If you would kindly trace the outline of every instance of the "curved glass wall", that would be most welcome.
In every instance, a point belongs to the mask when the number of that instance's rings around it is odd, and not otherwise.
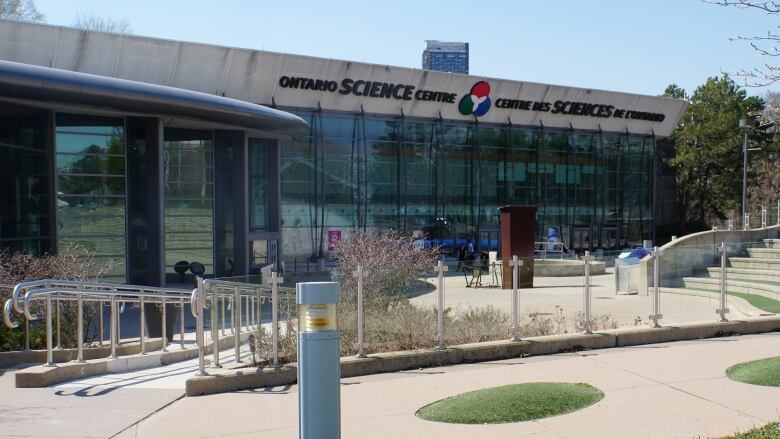
[[[353,230],[374,227],[393,228],[441,242],[453,251],[458,240],[478,240],[482,248],[495,245],[499,223],[498,207],[511,204],[538,205],[537,237],[545,241],[552,228],[562,242],[577,250],[616,249],[641,244],[643,239],[652,239],[652,197],[654,137],[644,136],[474,124],[339,115],[322,112],[298,113],[310,123],[310,135],[280,144],[281,164],[281,207],[284,259],[327,257],[328,232],[339,231],[341,237]]]
[[[105,277],[112,280],[123,281],[126,275],[126,263],[125,200],[126,196],[124,126],[124,119],[59,113],[56,116],[56,172],[58,245],[62,247],[76,244],[84,247],[95,255],[97,262],[113,260],[113,268]]]
[[[178,280],[173,267],[177,261],[200,262],[206,267],[206,275],[214,275],[214,153],[213,131],[166,128],[164,132],[163,165],[165,265],[165,273],[171,283]]]
[[[38,255],[50,250],[50,179],[48,167],[50,155],[47,146],[48,112],[4,103],[0,108],[0,251],[7,249]]]

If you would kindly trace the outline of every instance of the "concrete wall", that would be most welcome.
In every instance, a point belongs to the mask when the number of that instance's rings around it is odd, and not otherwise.
[[[92,31],[56,26],[0,20],[0,59],[170,86],[224,96],[260,104],[297,108],[336,110],[358,113],[362,110],[370,114],[404,115],[415,117],[469,121],[475,120],[472,115],[462,115],[457,108],[459,103],[477,81],[484,80],[490,84],[491,109],[478,120],[490,123],[538,126],[664,136],[670,135],[687,105],[685,101],[660,97],[499,79],[296,55]],[[283,88],[279,83],[282,76],[335,81],[340,86],[344,78],[412,86],[414,92],[422,90],[456,94],[452,103],[417,99],[414,94],[410,100],[366,96],[308,89]],[[607,105],[615,109],[665,114],[664,121],[640,120],[614,116],[567,115],[544,110],[499,108],[498,99],[553,103],[563,101]]]
[[[737,256],[743,253],[746,248],[752,246],[763,246],[762,239],[775,239],[780,237],[780,224],[771,227],[748,230],[714,231],[699,232],[681,237],[659,248],[661,253],[660,264],[661,286],[666,287],[678,286],[680,277],[693,276],[695,267],[720,266],[720,254],[718,249],[723,241],[727,244],[729,256]],[[654,258],[649,256],[640,261],[639,282],[639,294],[646,295],[650,293],[653,283],[653,270]]]

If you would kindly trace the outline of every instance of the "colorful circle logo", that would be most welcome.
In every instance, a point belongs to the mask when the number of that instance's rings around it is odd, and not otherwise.
[[[491,101],[489,97],[490,87],[488,83],[484,81],[478,81],[471,89],[470,93],[464,96],[459,103],[459,110],[462,115],[470,115],[472,114],[477,117],[483,116],[490,109]]]

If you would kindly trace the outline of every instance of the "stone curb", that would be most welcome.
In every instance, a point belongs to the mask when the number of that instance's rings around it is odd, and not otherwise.
[[[0,368],[24,364],[40,364],[46,361],[46,350],[30,350],[28,351],[14,351],[0,352]],[[103,346],[93,347],[85,347],[83,351],[84,359],[89,360],[108,357],[110,353],[110,346],[105,343]],[[54,363],[65,363],[70,361],[74,361],[77,357],[77,349],[73,348],[65,349],[53,349]],[[117,346],[117,354],[121,356],[137,354],[140,353],[140,345],[136,337],[135,341],[126,341]],[[154,339],[146,339],[145,343],[147,352],[152,352],[161,348],[161,341],[158,337]],[[171,344],[178,344],[178,340],[174,340]]]
[[[489,361],[533,355],[542,355],[555,353],[690,340],[733,335],[780,331],[780,316],[768,316],[725,322],[696,322],[658,328],[644,327],[602,331],[592,334],[568,334],[526,338],[519,342],[499,341],[452,346],[442,350],[419,350],[373,354],[365,358],[341,357],[341,374],[343,378],[372,374],[473,362]],[[297,381],[297,370],[294,364],[276,368],[242,368],[230,370],[210,369],[208,375],[191,377],[186,381],[185,396],[207,395],[254,388],[290,385]]]
[[[85,352],[85,363],[79,363],[71,362],[62,364],[58,363],[50,367],[39,365],[20,370],[15,375],[16,388],[32,388],[45,387],[76,379],[105,374],[131,371],[175,363],[198,357],[198,349],[193,344],[183,350],[176,344],[170,344],[167,352],[160,352],[160,339],[154,339],[155,345],[147,341],[147,348],[156,347],[156,351],[142,355],[138,353],[126,355],[121,349],[124,345],[117,348],[118,359],[104,358],[89,358]],[[226,349],[234,344],[234,335],[229,335],[219,338],[220,351]],[[240,335],[242,342],[246,341],[251,332],[245,332]],[[100,348],[104,350],[104,356],[110,355],[110,349]],[[206,347],[207,355],[213,345],[209,343]],[[133,346],[127,346],[128,351]]]

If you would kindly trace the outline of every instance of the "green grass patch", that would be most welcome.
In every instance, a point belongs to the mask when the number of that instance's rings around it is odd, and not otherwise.
[[[750,384],[766,386],[771,386],[780,387],[780,356],[743,363],[737,364],[728,368],[725,374],[733,380]]]
[[[761,295],[736,292],[728,292],[728,295],[739,297],[747,301],[751,305],[757,308],[770,313],[780,314],[780,301],[775,300]]]
[[[763,284],[770,285],[775,285],[780,286],[780,281],[763,280],[749,279],[743,279],[735,278],[733,279],[729,278],[729,280],[733,280],[737,281],[748,282]]]
[[[431,421],[462,424],[490,424],[528,421],[572,412],[591,405],[603,399],[604,395],[601,391],[587,384],[581,383],[564,383],[541,382],[510,385],[468,392],[430,404],[420,409],[417,414],[420,418]]]
[[[780,439],[780,422],[774,422],[763,427],[757,428],[741,433],[724,437],[720,439]]]
[[[780,301],[756,294],[751,294],[738,292],[728,291],[726,295],[739,297],[747,301],[751,305],[763,311],[776,314],[780,314]],[[710,296],[719,297],[719,291],[688,288],[684,290],[700,292]]]

